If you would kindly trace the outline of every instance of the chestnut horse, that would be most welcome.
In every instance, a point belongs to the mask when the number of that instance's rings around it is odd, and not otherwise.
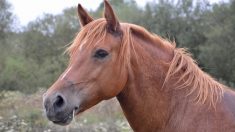
[[[116,97],[119,102],[128,121],[133,130],[137,132],[231,132],[235,132],[235,92],[216,81],[210,76],[200,69],[187,51],[175,47],[175,44],[170,42],[150,33],[143,28],[134,24],[124,23],[120,23],[109,3],[105,0],[104,18],[95,20],[83,9],[81,5],[78,5],[78,15],[80,19],[81,29],[71,46],[67,50],[70,56],[70,62],[68,67],[55,83],[48,89],[44,96],[44,106],[48,119],[56,124],[65,125],[69,124],[72,120],[74,115],[78,114],[95,105],[103,100],[107,100],[111,98]]]

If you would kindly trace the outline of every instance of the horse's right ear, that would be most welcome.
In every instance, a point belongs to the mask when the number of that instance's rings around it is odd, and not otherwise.
[[[86,25],[92,21],[93,21],[93,18],[90,16],[89,15],[81,5],[82,4],[78,4],[77,10],[80,22],[81,26],[82,27]]]
[[[117,33],[119,34],[121,29],[120,26],[120,24],[117,17],[114,12],[110,4],[107,0],[104,0],[104,16],[107,22],[107,26],[110,32],[111,31],[113,33]]]

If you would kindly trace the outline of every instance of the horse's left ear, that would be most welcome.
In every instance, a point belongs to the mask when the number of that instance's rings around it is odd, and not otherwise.
[[[82,4],[78,4],[77,10],[80,22],[80,23],[82,27],[86,25],[92,21],[93,21],[93,19],[85,10],[81,5]]]
[[[108,30],[109,30],[114,33],[120,33],[121,30],[119,21],[118,20],[118,19],[114,13],[114,12],[111,6],[107,0],[104,0],[104,8],[105,6],[104,12],[104,16],[107,22]]]

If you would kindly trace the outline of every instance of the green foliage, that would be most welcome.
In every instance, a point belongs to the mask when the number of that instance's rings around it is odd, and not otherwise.
[[[5,37],[5,33],[10,30],[12,22],[13,22],[13,16],[11,12],[11,5],[5,0],[0,0],[0,38],[1,38]]]
[[[205,45],[200,47],[200,59],[204,65],[205,68],[217,78],[224,80],[227,84],[235,83],[235,36],[234,38],[235,32],[235,1],[234,1],[230,4],[219,4],[213,5],[213,10],[207,12],[207,16],[209,20],[208,27],[210,27],[208,31],[206,31],[205,36],[207,37],[207,41]],[[208,17],[211,16],[213,17]]]
[[[13,16],[11,12],[11,5],[5,0],[0,0],[0,72],[3,68],[3,64],[2,63],[5,59],[7,52],[8,49],[9,51],[9,45],[7,45],[6,40],[7,36],[9,36],[9,34],[13,20]]]
[[[179,47],[188,47],[193,54],[197,59],[198,51],[198,46],[203,44],[206,40],[205,36],[204,36],[203,32],[205,28],[202,13],[200,12],[203,12],[204,8],[207,8],[206,3],[206,2],[197,1],[189,0],[180,0],[176,1],[166,0],[160,0],[159,3],[150,3],[146,5],[144,19],[142,20],[146,20],[148,21],[143,21],[145,27],[151,31],[156,33],[166,38],[176,42]]]
[[[200,66],[215,77],[233,87],[235,83],[235,36],[234,38],[235,30],[235,1],[231,0],[226,3],[221,3],[212,5],[206,0],[159,0],[156,2],[150,2],[143,7],[139,7],[134,0],[110,0],[111,3],[120,21],[128,22],[140,25],[159,35],[176,42],[178,46],[188,48],[199,62]],[[11,5],[5,0],[0,0],[0,75],[0,90],[15,90],[22,91],[26,93],[30,93],[34,92],[41,87],[49,87],[58,77],[67,65],[68,60],[68,56],[63,54],[67,44],[71,43],[76,34],[79,30],[79,22],[76,13],[76,8],[69,8],[64,10],[62,14],[56,15],[46,14],[29,23],[26,27],[22,28],[22,32],[14,32],[13,27],[14,18],[11,9]],[[99,19],[102,15],[103,9],[103,2],[96,10],[91,12],[92,16]],[[31,118],[35,118],[34,113]]]

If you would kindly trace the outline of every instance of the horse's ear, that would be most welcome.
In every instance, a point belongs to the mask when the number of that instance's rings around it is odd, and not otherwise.
[[[112,32],[117,32],[115,33],[120,32],[120,24],[118,20],[118,19],[114,13],[114,12],[111,6],[107,0],[104,0],[104,5],[105,7],[104,12],[104,16],[107,22],[108,29]]]
[[[78,4],[77,10],[80,22],[80,23],[82,27],[86,25],[92,21],[93,21],[93,18],[90,16],[89,15],[81,5],[82,4]]]

